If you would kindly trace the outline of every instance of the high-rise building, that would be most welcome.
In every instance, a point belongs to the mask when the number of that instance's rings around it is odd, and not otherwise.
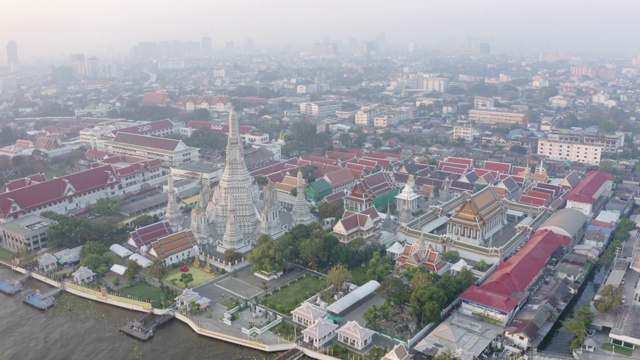
[[[408,53],[413,54],[416,50],[416,43],[412,41],[408,43],[408,49],[407,47]]]
[[[71,62],[73,70],[73,75],[77,77],[81,77],[86,75],[86,69],[85,58],[84,54],[72,54],[71,57]]]
[[[200,46],[201,54],[206,57],[211,56],[213,51],[212,50],[212,38],[210,37],[202,37],[201,40]]]
[[[335,57],[337,54],[337,46],[335,43],[329,42],[323,42],[319,43],[315,43],[314,46],[314,52],[315,56],[324,58],[329,57]]]
[[[479,53],[483,55],[489,55],[491,52],[490,47],[488,43],[480,43],[479,46]]]
[[[9,41],[7,45],[6,44],[7,60],[7,64],[10,70],[11,71],[15,71],[18,69],[19,65],[18,59],[17,44],[15,41]]]
[[[379,46],[377,41],[363,41],[362,44],[362,50],[364,54],[368,56],[371,55],[375,55],[377,54],[379,50]]]

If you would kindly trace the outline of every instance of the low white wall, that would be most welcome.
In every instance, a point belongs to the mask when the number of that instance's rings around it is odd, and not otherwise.
[[[39,280],[48,284],[55,287],[61,287],[61,284],[57,281],[51,279],[45,276],[35,273],[31,273],[31,276],[35,279]]]
[[[106,298],[69,287],[70,286],[65,286],[65,291],[84,298],[112,305],[131,310],[143,312],[147,312],[152,310],[150,306],[146,308],[142,305],[132,304],[134,303],[129,303],[112,298],[108,297]]]
[[[197,333],[201,335],[232,343],[243,346],[248,347],[267,352],[273,352],[286,351],[296,347],[295,343],[286,343],[274,345],[268,345],[227,335],[203,328],[199,326],[187,317],[177,312],[174,317],[188,325]]]
[[[331,356],[316,352],[312,350],[305,348],[301,347],[297,347],[307,356],[315,359],[322,360],[339,360],[339,358],[336,358]]]

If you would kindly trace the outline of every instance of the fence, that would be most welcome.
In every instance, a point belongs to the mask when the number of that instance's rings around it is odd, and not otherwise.
[[[68,282],[64,284],[64,288],[66,291],[78,296],[93,300],[128,309],[133,310],[147,312],[153,310],[151,303],[144,302],[101,292]]]
[[[250,329],[242,328],[242,332],[245,334],[255,336],[260,335],[274,327],[282,322],[283,318],[281,316],[277,316],[276,320],[273,321],[265,326],[261,328],[256,328],[255,326]]]
[[[174,314],[176,318],[190,326],[192,330],[201,335],[232,343],[243,346],[267,352],[275,352],[286,351],[296,347],[295,343],[286,343],[270,345],[260,343],[255,341],[247,340],[224,334],[201,327],[188,317],[179,313]]]

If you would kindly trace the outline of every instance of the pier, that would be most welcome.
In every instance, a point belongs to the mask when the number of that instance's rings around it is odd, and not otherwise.
[[[46,296],[50,293],[44,295],[40,293],[33,289],[27,289],[22,292],[23,298],[23,302],[24,302],[36,308],[41,310],[45,310],[55,305],[55,300],[52,295],[50,296]]]
[[[0,282],[0,292],[2,292],[8,295],[13,295],[21,291],[22,291],[22,285],[20,281],[18,280],[3,280],[1,281]]]
[[[153,312],[148,312],[143,315],[135,320],[128,323],[120,328],[120,331],[128,335],[143,341],[147,340],[153,336],[153,332],[155,328],[165,323],[175,316],[171,313],[160,316],[154,320],[149,325],[145,324],[145,319],[153,315]]]

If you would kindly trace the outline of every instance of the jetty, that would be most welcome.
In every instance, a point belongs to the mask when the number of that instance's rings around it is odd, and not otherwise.
[[[1,281],[0,282],[0,292],[2,292],[8,295],[13,295],[21,291],[22,291],[22,285],[20,281],[18,280],[3,280]]]
[[[120,328],[120,331],[128,335],[138,339],[142,341],[146,341],[153,336],[155,328],[165,323],[174,317],[174,313],[169,313],[158,317],[150,322],[151,323],[146,324],[145,321],[149,316],[153,315],[153,312],[148,312],[133,321],[128,322],[128,323]]]
[[[53,296],[61,291],[61,289],[56,289],[46,294],[42,294],[33,289],[27,289],[23,291],[23,302],[41,310],[45,310],[55,305],[55,300]]]

